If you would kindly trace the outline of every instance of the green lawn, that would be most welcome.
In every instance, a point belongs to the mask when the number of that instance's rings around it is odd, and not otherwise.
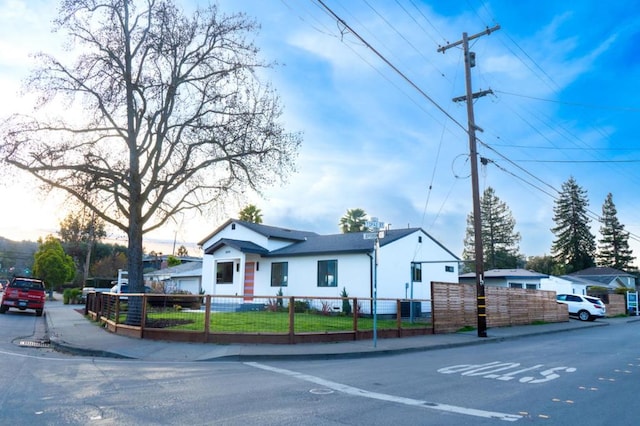
[[[288,333],[289,327],[289,313],[283,312],[252,311],[254,312],[247,312],[211,313],[210,332],[249,333]],[[353,331],[353,320],[352,316],[324,315],[312,313],[296,313],[294,319],[295,333],[316,332],[326,332]],[[187,330],[204,331],[204,313],[198,312],[163,311],[161,312],[148,312],[147,317],[150,322],[149,326],[161,324],[164,328],[176,330]],[[397,329],[397,320],[377,319],[377,329]],[[373,318],[358,318],[358,330],[373,330]],[[413,324],[408,321],[403,321],[402,328],[423,328],[431,325],[423,322]]]

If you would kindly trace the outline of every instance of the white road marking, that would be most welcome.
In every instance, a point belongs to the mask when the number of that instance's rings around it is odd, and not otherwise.
[[[314,376],[305,374],[290,370],[273,367],[255,362],[247,362],[243,364],[256,368],[284,375],[320,385],[324,387],[350,395],[368,398],[411,406],[424,408],[485,418],[490,418],[507,421],[516,421],[522,418],[522,416],[504,413],[489,411],[475,409],[425,401],[368,391],[358,388],[327,380]]]

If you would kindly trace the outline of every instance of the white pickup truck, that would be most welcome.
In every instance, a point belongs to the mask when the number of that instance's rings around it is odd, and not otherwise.
[[[101,288],[87,286],[82,288],[82,300],[86,302],[86,294],[93,292],[99,293],[106,292],[112,292],[117,293],[126,292],[126,286],[128,282],[128,275],[127,271],[122,270],[118,270],[118,275],[117,280],[111,281],[111,286],[107,287],[99,287]]]

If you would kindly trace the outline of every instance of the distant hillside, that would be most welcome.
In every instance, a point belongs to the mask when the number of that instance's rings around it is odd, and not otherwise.
[[[38,248],[38,243],[30,241],[21,241],[19,242],[0,237],[0,276],[21,275],[27,275],[32,270],[34,255]]]

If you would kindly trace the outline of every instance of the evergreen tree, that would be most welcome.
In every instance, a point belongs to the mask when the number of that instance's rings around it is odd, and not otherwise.
[[[568,181],[563,183],[561,192],[554,207],[554,219],[556,226],[550,230],[557,236],[551,249],[553,255],[560,265],[564,266],[565,274],[594,266],[595,238],[591,232],[589,226],[590,221],[587,215],[588,201],[586,191],[578,185],[571,176]]]
[[[38,242],[39,246],[38,250],[34,255],[34,266],[33,275],[44,280],[49,289],[50,298],[54,289],[71,280],[75,274],[75,265],[72,257],[66,254],[59,240],[49,234],[45,240],[39,239]]]
[[[530,256],[527,260],[525,268],[530,271],[534,271],[539,273],[551,275],[562,275],[562,270],[557,263],[554,257],[546,254],[542,256]]]
[[[633,255],[628,243],[629,233],[624,230],[624,226],[619,221],[617,217],[617,211],[612,199],[612,195],[610,192],[606,198],[602,207],[602,212],[600,232],[602,237],[599,241],[598,254],[597,258],[599,266],[604,266],[622,270],[628,269],[630,264],[634,259]]]
[[[515,227],[515,221],[508,206],[497,197],[493,188],[489,187],[484,191],[480,201],[482,242],[484,257],[484,269],[509,268],[517,268],[522,261],[519,251],[520,234],[514,231]],[[466,261],[475,259],[475,241],[474,218],[473,211],[467,216],[467,227],[464,245],[463,257]],[[475,265],[471,262],[466,264],[465,270],[475,270]]]
[[[87,214],[86,207],[79,210],[68,214],[60,223],[60,229],[58,232],[61,243],[66,253],[73,257],[80,273],[77,273],[75,279],[76,284],[83,285],[88,278],[91,260],[95,244],[107,236],[104,221],[98,218],[93,214]]]
[[[359,208],[355,208],[353,209],[348,209],[346,213],[341,218],[339,222],[340,229],[342,233],[363,232],[369,229],[365,226],[367,213],[363,209]]]

